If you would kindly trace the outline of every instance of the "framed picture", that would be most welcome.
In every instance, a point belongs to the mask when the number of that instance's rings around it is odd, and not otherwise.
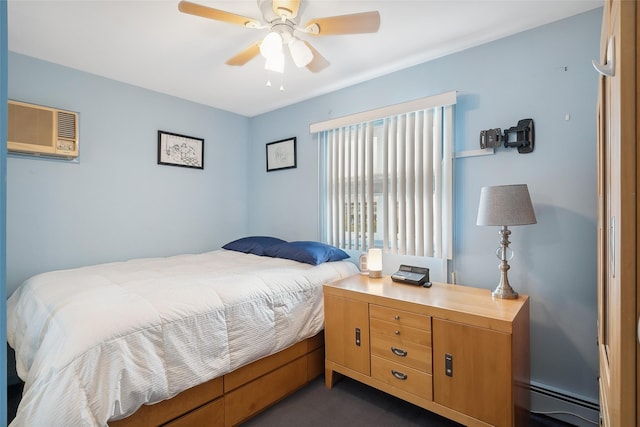
[[[267,172],[285,169],[296,168],[296,137],[285,139],[266,144],[266,168]]]
[[[162,131],[158,130],[158,164],[184,167],[202,169],[204,168],[204,139],[198,138]]]

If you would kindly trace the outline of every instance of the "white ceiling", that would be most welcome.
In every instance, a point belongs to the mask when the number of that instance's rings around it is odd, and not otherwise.
[[[105,1],[83,0],[61,1],[8,0],[8,48],[12,51],[181,98],[251,117],[439,57],[602,6],[602,0],[397,0],[376,1],[356,0],[302,0],[298,21],[302,24],[314,18],[378,10],[381,18],[380,30],[374,34],[367,34],[315,37],[303,34],[298,36],[310,42],[332,65],[315,75],[305,68],[297,69],[289,58],[283,75],[272,75],[273,86],[266,87],[267,75],[262,57],[258,56],[242,67],[225,66],[225,61],[266,35],[267,29],[256,30],[178,12],[178,0]],[[215,1],[207,0],[190,0],[195,3],[262,20],[256,0]],[[284,91],[278,90],[282,79]]]

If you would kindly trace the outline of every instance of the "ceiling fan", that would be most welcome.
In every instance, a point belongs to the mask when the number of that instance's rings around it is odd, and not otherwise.
[[[378,31],[380,24],[379,11],[374,11],[313,19],[302,26],[298,25],[297,18],[301,0],[257,0],[258,7],[263,17],[263,22],[250,18],[188,1],[181,0],[178,7],[181,12],[202,17],[229,23],[253,29],[269,29],[267,36],[226,61],[227,65],[242,66],[255,57],[260,53],[266,58],[266,68],[273,71],[283,72],[284,66],[284,57],[283,46],[287,46],[294,62],[299,67],[305,67],[313,72],[319,72],[328,66],[329,62],[308,42],[297,37],[297,32],[315,36],[337,35],[365,33],[373,33]]]

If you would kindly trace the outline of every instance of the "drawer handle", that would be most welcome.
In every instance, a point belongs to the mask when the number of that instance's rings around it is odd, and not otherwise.
[[[400,331],[399,330],[395,330],[394,333],[395,335],[399,335],[400,333]]]
[[[399,320],[400,318],[400,316],[399,315],[395,315],[394,318],[394,320]]]
[[[407,378],[407,374],[402,373],[394,370],[392,368],[391,372],[394,377],[400,380],[406,380]]]
[[[453,358],[451,354],[447,353],[445,355],[445,375],[451,377],[453,377]]]
[[[399,348],[391,347],[391,351],[396,355],[402,357],[406,357],[408,353],[407,352],[407,351],[400,349]]]

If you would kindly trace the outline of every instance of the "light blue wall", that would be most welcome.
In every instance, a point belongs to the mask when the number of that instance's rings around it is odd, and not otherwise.
[[[533,153],[524,155],[502,148],[495,155],[458,159],[455,164],[455,259],[453,267],[458,283],[491,289],[498,285],[499,273],[494,252],[499,243],[498,227],[477,227],[475,223],[481,186],[515,183],[528,183],[539,224],[523,227],[513,227],[511,239],[516,258],[511,261],[510,280],[515,290],[531,296],[531,339],[532,381],[597,402],[596,300],[596,109],[598,79],[590,60],[599,57],[599,42],[602,10],[597,10],[423,64],[251,119],[250,128],[250,229],[252,233],[272,233],[287,239],[317,239],[318,201],[318,148],[308,130],[309,124],[378,107],[453,90],[459,91],[456,112],[456,151],[479,150],[479,132],[484,129],[515,126],[519,119],[534,118],[536,145]],[[291,136],[298,137],[298,165],[296,169],[265,173],[263,144]],[[396,266],[384,265],[388,273]]]
[[[6,342],[6,226],[6,143],[7,81],[7,64],[8,60],[7,43],[7,2],[3,0],[0,4],[0,343]],[[0,420],[7,420],[7,374],[5,370],[0,369]],[[0,366],[6,366],[7,360],[6,348],[3,343],[0,347]]]
[[[9,98],[79,112],[80,159],[78,163],[12,156],[8,157],[7,220],[7,289],[9,294],[28,276],[44,271],[137,257],[159,256],[216,249],[228,241],[246,233],[248,226],[248,192],[247,169],[249,120],[245,117],[16,54],[9,53]],[[157,130],[162,130],[205,139],[204,170],[157,165]]]

